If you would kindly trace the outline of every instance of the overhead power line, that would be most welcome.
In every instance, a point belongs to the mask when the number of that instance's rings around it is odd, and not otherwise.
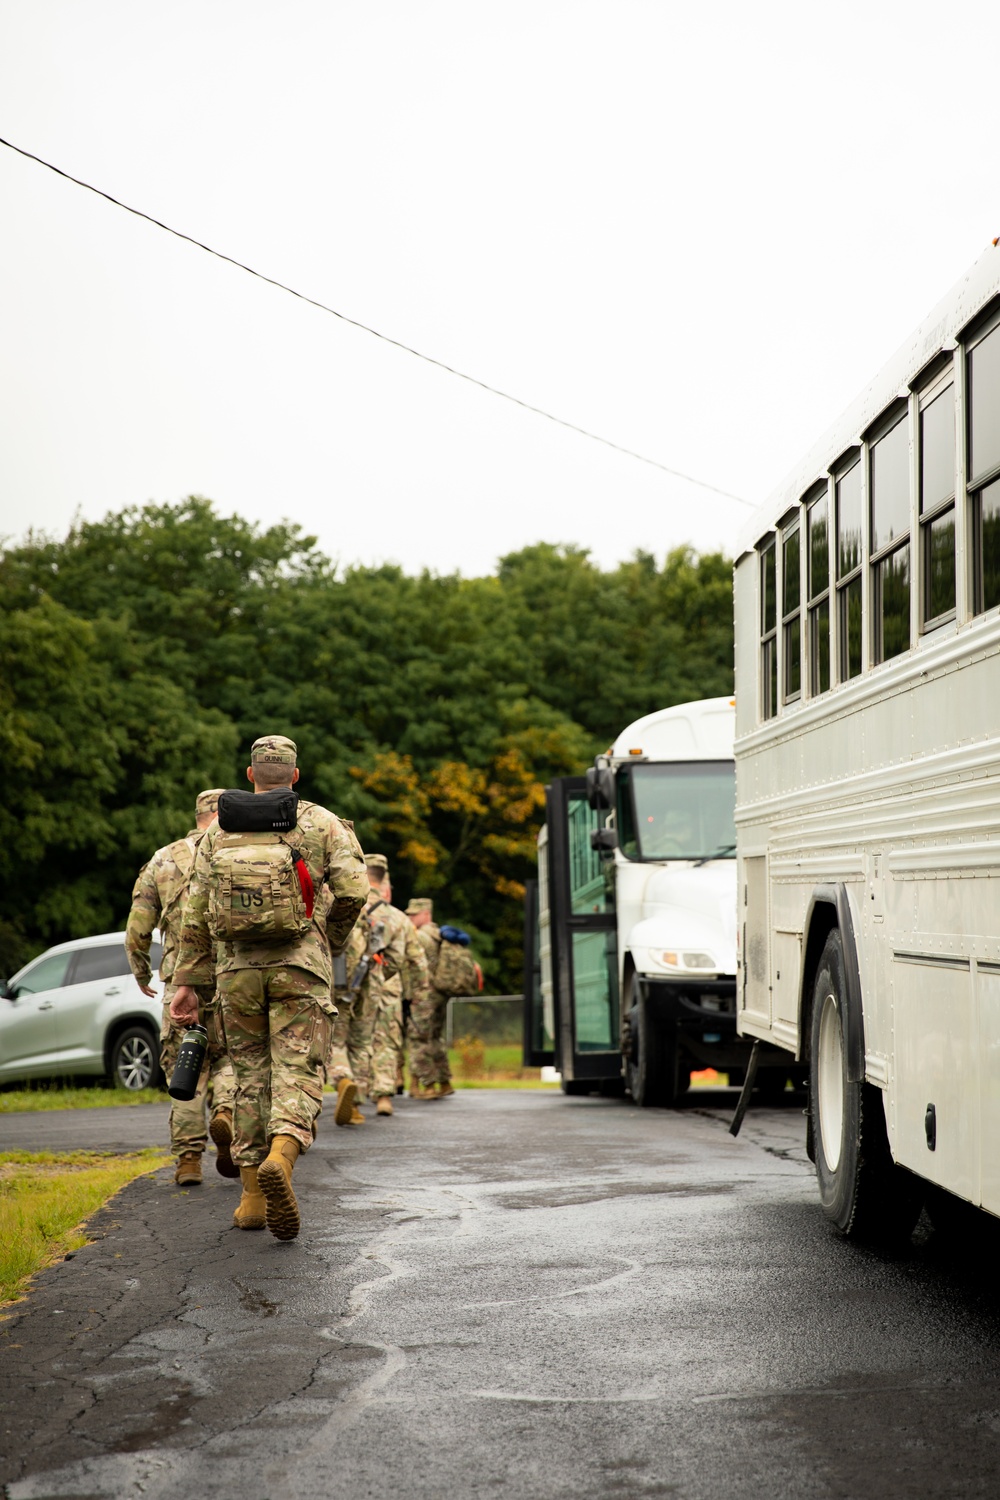
[[[109,193],[73,175],[50,162],[0,136],[0,144],[129,213],[278,289],[386,343],[481,389],[558,425],[683,481],[750,508],[755,508],[753,502],[676,469],[539,407],[384,333],[264,273],[133,206],[126,204]]]

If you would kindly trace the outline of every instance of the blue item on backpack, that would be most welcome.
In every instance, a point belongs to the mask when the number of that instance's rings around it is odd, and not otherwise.
[[[471,939],[468,933],[454,926],[446,925],[440,928],[440,935],[443,940],[466,947],[471,946]]]

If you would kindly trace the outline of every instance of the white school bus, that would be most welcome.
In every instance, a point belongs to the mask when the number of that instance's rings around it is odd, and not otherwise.
[[[759,512],[738,543],[735,580],[738,939],[737,1017],[740,1033],[792,1054],[809,1069],[808,1136],[825,1213],[842,1232],[863,1236],[908,1234],[929,1183],[1000,1215],[1000,808],[1000,247],[988,249]]]

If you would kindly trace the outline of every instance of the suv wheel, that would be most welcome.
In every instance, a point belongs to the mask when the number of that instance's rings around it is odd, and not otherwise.
[[[160,1080],[159,1043],[150,1030],[142,1025],[133,1025],[126,1028],[116,1039],[112,1047],[110,1071],[114,1086],[133,1091],[156,1086]]]

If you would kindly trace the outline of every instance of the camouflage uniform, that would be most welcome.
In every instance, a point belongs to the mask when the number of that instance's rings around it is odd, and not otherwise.
[[[399,1058],[403,1046],[402,999],[413,1000],[424,993],[427,984],[426,961],[414,929],[403,913],[384,900],[376,889],[371,887],[365,909],[345,948],[348,990],[337,990],[338,1011],[328,1061],[328,1075],[331,1082],[352,1076],[361,1096],[368,1094],[375,1099],[395,1095]],[[349,987],[379,925],[385,927],[380,939],[386,944],[359,987],[352,993]]]
[[[429,982],[425,995],[411,1007],[410,1026],[410,1061],[411,1073],[421,1087],[449,1086],[452,1080],[444,1036],[448,997],[434,988],[434,978],[442,940],[437,923],[430,921],[414,930],[426,956]],[[408,914],[432,910],[431,902],[425,898],[418,898],[410,901],[407,910]]]
[[[170,1020],[169,1007],[176,986],[173,981],[185,895],[203,830],[194,828],[185,837],[157,850],[140,872],[133,889],[132,904],[127,923],[125,945],[133,975],[140,985],[149,986],[151,976],[150,947],[153,928],[160,928],[162,948],[159,976],[165,985],[160,1038],[160,1064],[168,1078],[174,1067],[185,1027]],[[205,984],[199,988],[199,1007],[209,1038],[208,1049],[194,1098],[189,1101],[172,1100],[170,1114],[171,1149],[176,1156],[203,1154],[207,1146],[206,1111],[211,1090],[211,1117],[233,1110],[235,1080],[214,1006],[214,975]],[[202,816],[217,809],[217,790],[200,794],[196,810]]]
[[[332,952],[340,953],[363,907],[368,888],[363,857],[353,830],[325,807],[299,799],[297,827],[286,838],[301,853],[316,893],[312,921],[304,935],[277,943],[227,942],[220,949],[217,978],[222,1025],[237,1084],[232,1158],[242,1168],[257,1167],[264,1159],[273,1136],[293,1137],[304,1151],[311,1145],[322,1104],[324,1066],[335,1009],[331,1000]],[[209,928],[209,899],[213,884],[212,861],[216,843],[225,837],[216,826],[208,830],[198,849],[181,934],[181,948],[174,977],[176,983],[194,986],[204,983],[211,969],[214,937]],[[290,748],[290,768],[295,766],[293,742],[274,736],[274,745]],[[257,741],[252,756],[256,765],[258,747],[268,742]]]

